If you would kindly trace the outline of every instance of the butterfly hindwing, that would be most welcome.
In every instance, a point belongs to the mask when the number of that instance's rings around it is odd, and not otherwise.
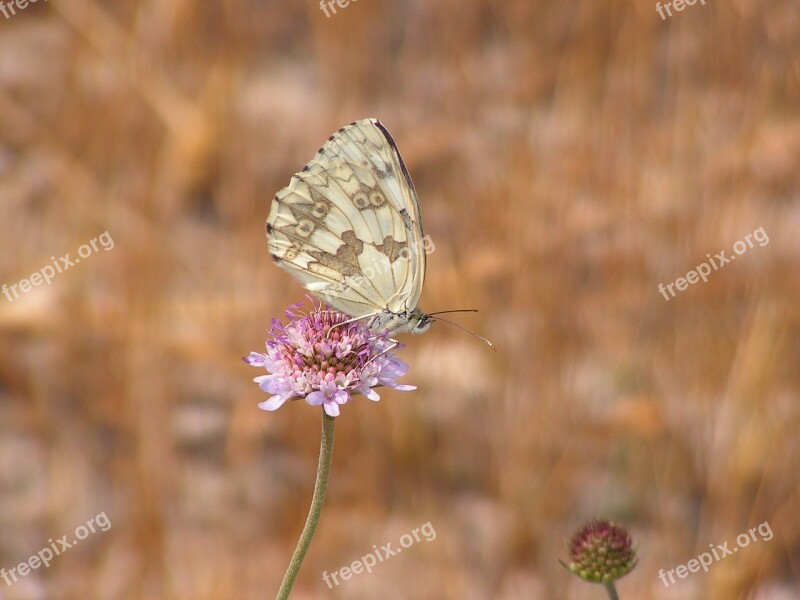
[[[425,252],[422,246],[423,233],[415,190],[391,136],[376,119],[363,119],[341,129],[332,136],[302,171],[294,175],[289,185],[275,196],[267,222],[269,247],[275,261],[294,276],[311,292],[328,304],[356,318],[386,310],[397,314],[415,308],[420,295],[425,272]]]

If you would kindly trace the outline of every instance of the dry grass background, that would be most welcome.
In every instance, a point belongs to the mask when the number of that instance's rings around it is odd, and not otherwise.
[[[428,232],[436,243],[421,306],[428,310],[477,307],[460,321],[494,340],[498,354],[446,325],[405,341],[413,394],[385,393],[379,405],[357,400],[339,418],[332,482],[323,518],[293,597],[301,599],[600,599],[603,591],[572,578],[557,565],[565,539],[584,519],[608,515],[630,526],[639,545],[640,565],[618,585],[623,599],[797,600],[800,577],[800,309],[800,185],[800,12],[791,0],[708,1],[661,21],[651,0],[356,2],[327,20],[315,2],[230,0],[224,3],[51,0],[0,20],[0,283],[13,284],[107,229],[116,244],[12,303],[0,296],[0,565],[7,569],[104,510],[113,525],[12,586],[0,585],[0,598],[17,599],[251,599],[273,597],[307,511],[318,448],[319,415],[298,403],[269,414],[255,408],[263,398],[241,356],[261,347],[270,319],[304,294],[299,286],[270,262],[262,229],[270,200],[334,129],[357,118],[376,115],[392,130],[416,183]],[[665,590],[657,575],[767,519],[775,535]],[[430,520],[438,535],[330,592],[320,577]],[[771,240],[666,303],[656,285],[669,282],[761,225]]]

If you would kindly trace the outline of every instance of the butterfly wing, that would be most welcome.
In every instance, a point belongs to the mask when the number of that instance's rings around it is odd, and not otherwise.
[[[278,193],[273,200],[267,222],[269,248],[274,260],[321,300],[339,310],[356,317],[372,314],[385,310],[398,313],[416,308],[425,276],[425,253],[422,227],[415,189],[394,142],[386,129],[375,119],[363,119],[342,128],[331,137],[302,171],[293,176],[289,185]]]

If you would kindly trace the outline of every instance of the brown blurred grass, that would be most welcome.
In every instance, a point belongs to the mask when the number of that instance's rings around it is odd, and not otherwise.
[[[270,200],[333,130],[353,119],[376,115],[393,131],[419,191],[427,231],[436,242],[421,307],[431,310],[476,306],[481,314],[461,320],[497,343],[497,355],[456,330],[440,325],[402,350],[418,392],[348,405],[338,425],[332,484],[320,529],[301,573],[295,598],[595,598],[602,592],[572,579],[556,565],[565,539],[584,519],[608,515],[632,527],[642,564],[619,585],[622,598],[797,599],[800,537],[798,358],[800,100],[799,15],[792,3],[768,0],[694,5],[663,23],[649,2],[476,2],[400,3],[360,0],[327,20],[314,2],[143,3],[52,0],[0,21],[0,275],[9,286],[107,229],[116,244],[11,304],[0,296],[0,476],[0,566],[9,568],[102,510],[113,526],[2,592],[8,598],[220,599],[273,597],[308,508],[318,445],[318,414],[296,403],[270,415],[255,408],[263,397],[238,357],[261,346],[269,321],[304,292],[269,260],[262,229]],[[665,590],[656,575],[768,519],[775,536]],[[430,520],[438,536],[329,592],[320,577]],[[762,225],[771,241],[665,303],[658,289]]]

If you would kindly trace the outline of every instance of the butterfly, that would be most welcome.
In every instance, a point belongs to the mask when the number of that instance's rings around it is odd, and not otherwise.
[[[293,175],[288,186],[279,191],[272,201],[266,225],[269,251],[274,261],[293,276],[321,301],[357,320],[363,318],[372,331],[394,333],[410,332],[416,334],[426,331],[441,313],[425,313],[417,306],[425,279],[427,254],[435,249],[432,240],[424,234],[416,190],[395,143],[386,128],[375,117],[352,122],[334,133],[300,172]]]

